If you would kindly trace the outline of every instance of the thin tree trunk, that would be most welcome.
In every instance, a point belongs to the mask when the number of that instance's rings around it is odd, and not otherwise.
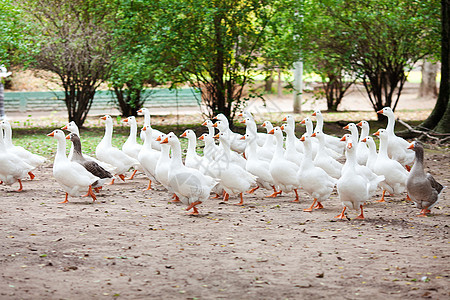
[[[424,61],[422,67],[422,78],[419,90],[419,97],[435,97],[438,95],[437,91],[436,78],[438,66],[434,63],[428,61]]]
[[[449,4],[449,0],[442,0],[441,3],[442,29],[441,27],[441,79],[438,99],[433,110],[429,116],[420,126],[424,127],[431,130],[433,129],[441,133],[450,133],[450,114],[448,105],[450,93],[450,71],[449,67],[450,57],[450,26],[449,17],[450,11]]]
[[[4,101],[4,86],[2,82],[0,80],[0,120],[3,120],[5,118]]]
[[[277,94],[278,98],[281,98],[282,96],[282,84],[281,73],[281,69],[278,69],[277,86]]]

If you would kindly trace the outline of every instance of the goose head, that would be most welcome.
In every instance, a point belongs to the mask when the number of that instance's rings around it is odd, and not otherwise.
[[[271,122],[269,121],[265,121],[264,123],[263,121],[262,127],[265,127],[267,131],[268,132],[272,130],[273,128],[273,126]]]
[[[374,135],[379,137],[381,141],[382,140],[387,140],[389,137],[388,132],[384,129],[379,129],[378,131],[373,134]]]
[[[63,131],[58,129],[53,131],[50,133],[46,135],[49,136],[56,138],[58,140],[65,140],[65,135]]]
[[[379,114],[382,114],[386,116],[393,116],[394,114],[391,108],[389,107],[384,107],[384,108],[376,112]]]
[[[165,135],[165,136],[160,143],[161,144],[168,144],[172,146],[178,143],[179,145],[179,141],[176,135],[172,132],[168,133],[170,134]]]
[[[180,137],[185,137],[189,139],[194,139],[194,140],[196,139],[196,135],[194,131],[190,129],[188,129],[184,131],[183,134],[180,135]]]
[[[73,121],[70,122],[60,129],[64,130],[68,130],[69,132],[79,134],[79,129],[75,122]]]
[[[130,125],[135,124],[137,124],[136,120],[134,116],[130,116],[122,120],[123,123],[129,123]]]
[[[112,126],[113,124],[113,120],[111,116],[110,115],[106,115],[100,118],[103,120],[104,120],[106,125],[108,125]]]

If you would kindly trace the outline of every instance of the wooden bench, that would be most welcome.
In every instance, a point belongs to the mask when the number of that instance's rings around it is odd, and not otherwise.
[[[6,112],[21,112],[44,111],[62,111],[66,110],[64,99],[64,92],[60,91],[54,92],[4,92],[4,104]],[[200,106],[201,102],[201,90],[192,88],[185,88],[181,89],[152,89],[146,90],[146,100],[144,106],[148,108],[161,107],[193,107]],[[97,91],[95,95],[91,108],[96,110],[109,109],[116,107],[114,94],[110,91]]]

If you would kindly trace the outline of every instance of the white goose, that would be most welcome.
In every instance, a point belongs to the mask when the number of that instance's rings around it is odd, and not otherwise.
[[[156,180],[156,166],[161,155],[161,152],[152,148],[152,128],[145,125],[143,126],[142,131],[145,135],[144,144],[138,155],[138,160],[146,175],[149,179],[149,183],[146,190],[151,190],[152,181]]]
[[[134,116],[130,116],[130,117],[124,119],[121,121],[130,125],[130,133],[127,139],[123,145],[122,146],[122,151],[129,156],[137,160],[138,160],[138,156],[142,148],[142,145],[137,143],[137,124],[136,120]],[[131,175],[128,179],[130,180],[134,178],[135,175],[138,170],[142,172],[145,170],[139,165],[141,164],[137,165],[135,169]]]
[[[95,158],[83,153],[83,157],[87,160],[96,162],[99,165],[106,170],[111,173],[115,173],[115,167],[107,163],[101,161]],[[67,130],[72,133],[76,134],[81,139],[80,133],[78,127],[74,121],[71,121],[63,127],[60,129],[65,130]],[[71,145],[68,157],[69,160],[72,160],[74,150],[74,146],[72,143]]]
[[[267,137],[267,133],[257,132],[257,125],[252,115],[249,111],[245,110],[244,111],[238,114],[238,116],[244,117],[245,123],[247,128],[246,129],[248,129],[252,132],[247,132],[247,130],[246,131],[246,133],[255,133],[257,138],[256,139],[257,145],[261,147],[263,146],[265,142]]]
[[[194,131],[190,129],[184,131],[181,137],[186,137],[188,140],[188,145],[186,153],[185,162],[185,166],[187,167],[196,169],[201,171],[205,169],[204,168],[205,162],[204,162],[202,157],[197,154],[196,149],[197,139],[196,135]]]
[[[370,184],[369,189],[369,195],[371,196],[376,193],[377,190],[379,185],[385,178],[383,175],[378,175],[374,172],[375,171],[367,166],[358,164],[357,164],[355,168],[357,173],[365,178],[369,183]],[[355,143],[352,138],[352,134],[346,134],[342,137],[341,141],[348,143],[352,143],[352,152],[356,152],[356,151],[353,146]],[[342,174],[345,172],[348,165],[344,164],[342,168],[341,173]]]
[[[295,137],[295,131],[296,127],[295,122],[295,118],[291,115],[286,115],[283,119],[282,121],[287,123],[290,127],[294,129],[295,145],[298,152],[303,153],[304,153],[304,147],[303,143],[300,142],[298,138]]]
[[[37,167],[43,164],[46,160],[44,157],[34,154],[20,146],[17,146],[12,143],[12,129],[10,123],[6,120],[2,120],[0,125],[4,130],[4,144],[7,151],[13,153],[22,159],[26,163],[34,167]]]
[[[159,151],[161,150],[161,144],[155,140],[160,136],[164,134],[160,131],[152,128],[152,148]],[[146,108],[141,108],[143,109],[138,110],[138,113],[143,113],[144,115],[144,126],[151,127],[151,115],[150,110]],[[143,132],[141,131],[140,137],[142,141],[143,140],[145,139],[145,134],[141,133]]]
[[[410,169],[410,166],[413,164],[415,156],[414,152],[408,148],[410,143],[403,139],[395,135],[394,129],[395,125],[395,117],[393,112],[390,107],[384,107],[383,109],[377,112],[377,113],[385,115],[388,119],[388,123],[386,129],[389,136],[389,143],[387,147],[388,156],[393,159],[397,161],[408,169]]]
[[[325,133],[318,131],[311,135],[311,137],[316,137],[319,141],[319,148],[316,156],[314,160],[314,165],[323,169],[330,176],[336,179],[339,179],[341,175],[342,164],[327,154],[325,150]]]
[[[268,197],[275,197],[283,192],[287,192],[294,191],[296,195],[296,199],[291,202],[299,202],[298,190],[300,187],[300,183],[297,174],[299,170],[298,165],[286,159],[284,155],[283,142],[283,135],[282,131],[280,127],[275,127],[268,133],[274,135],[277,143],[276,145],[276,149],[269,167],[269,170],[276,186],[279,187],[280,191],[275,192]]]
[[[364,219],[363,208],[363,204],[369,199],[370,195],[369,190],[370,184],[366,178],[360,175],[357,170],[358,164],[356,160],[356,153],[353,147],[353,143],[350,139],[347,143],[346,160],[346,166],[345,171],[339,179],[337,183],[337,189],[340,200],[344,206],[340,215],[336,216],[336,218],[343,219],[345,216],[345,212],[346,208],[357,210],[360,209],[361,211],[360,215],[355,219]]]
[[[250,134],[245,134],[242,138],[247,142],[246,151],[248,150],[248,156],[246,164],[246,170],[252,174],[257,177],[256,182],[258,186],[249,191],[249,193],[253,193],[256,190],[261,187],[268,190],[272,189],[276,192],[275,184],[271,174],[269,170],[270,168],[270,163],[264,160],[259,159],[256,150],[257,147],[256,138]]]
[[[312,146],[311,137],[305,133],[300,140],[305,144],[305,155],[298,173],[298,177],[301,185],[304,190],[305,191],[314,198],[314,200],[310,208],[304,209],[305,212],[310,212],[314,209],[322,209],[323,207],[321,203],[325,200],[329,198],[333,190],[337,180],[328,175],[323,169],[314,165],[312,158]]]
[[[323,133],[325,139],[325,143],[326,147],[331,149],[340,154],[343,154],[346,145],[339,140],[341,139],[324,133],[323,130],[324,121],[323,116],[320,110],[315,110],[312,116],[315,116],[317,121],[316,124],[316,128],[315,126],[314,132],[319,132]]]
[[[362,165],[366,165],[366,163],[368,155],[368,149],[365,143],[359,142],[360,141],[357,127],[354,123],[350,123],[343,128],[344,129],[349,130],[351,133],[352,137],[352,141],[355,141],[353,145],[354,151],[356,151],[357,159],[358,164]]]
[[[286,132],[286,141],[285,143],[286,149],[284,153],[284,157],[288,160],[295,163],[296,165],[300,167],[304,156],[303,153],[298,152],[295,145],[297,138],[295,137],[294,130],[289,123],[285,123],[287,124],[283,124],[280,128],[282,131]]]
[[[399,194],[404,192],[406,188],[406,183],[408,176],[408,171],[397,161],[389,158],[388,155],[389,134],[385,129],[380,129],[373,135],[379,136],[380,140],[380,144],[379,151],[375,165],[374,172],[378,175],[383,175],[386,179],[379,184],[383,189],[383,193],[382,198],[377,202],[385,202],[384,195],[387,190],[390,194]]]
[[[171,160],[168,174],[169,184],[182,202],[189,207],[185,210],[193,209],[192,215],[198,215],[199,213],[196,206],[200,204],[208,198],[212,189],[217,183],[213,178],[206,176],[196,169],[186,167],[182,162],[181,146],[179,141],[175,134],[171,132],[164,139],[161,143],[170,145],[172,152],[172,158]]]
[[[219,140],[219,152],[215,154],[215,160],[217,161],[224,160],[226,161],[227,159],[224,153],[228,151],[227,149],[229,144],[230,150],[231,150],[231,144],[233,144],[233,138],[236,138],[236,136],[230,135],[230,131],[226,130],[226,126],[225,128],[222,121],[218,121],[212,126],[219,128],[220,133],[223,133],[222,137],[224,138],[220,139]],[[230,151],[229,156],[232,162],[238,164],[241,168],[245,169],[246,160],[245,159],[242,155],[238,154],[238,152],[232,151]],[[223,139],[227,141],[227,145],[226,146],[223,142],[222,144]],[[245,151],[245,144],[243,148],[243,151]],[[242,140],[240,140],[240,142],[245,142]],[[240,136],[239,139],[241,138]]]
[[[167,144],[161,144],[161,153],[155,169],[155,176],[158,182],[160,182],[169,192],[173,192],[172,191],[169,186],[169,181],[168,176],[170,161],[171,161],[170,154],[170,146]],[[165,133],[156,139],[156,141],[160,142],[164,140],[166,137]]]
[[[18,182],[19,184],[19,188],[17,191],[19,192],[23,190],[22,179],[29,175],[32,180],[35,176],[32,172],[35,168],[27,163],[21,158],[13,153],[8,151],[4,142],[2,126],[0,126],[0,183],[4,183],[8,185]]]
[[[229,139],[230,143],[230,149],[239,153],[244,153],[246,144],[243,140],[239,139],[243,136],[230,130],[229,126],[229,122],[226,116],[222,114],[218,114],[217,116],[213,118],[213,119],[221,121],[218,125],[216,121],[215,126],[213,126],[218,128],[220,132],[224,132],[228,134]]]
[[[262,146],[259,145],[261,140],[258,136],[256,125],[253,120],[247,117],[242,121],[241,122],[241,123],[246,124],[246,131],[247,132],[245,133],[255,138],[251,140],[253,140],[256,142],[255,147],[255,152],[261,160],[266,160],[264,161],[270,162],[272,158],[273,154],[270,150],[263,147],[265,143],[264,142]],[[249,153],[249,149],[247,149],[248,143],[245,149],[245,157],[248,158]]]
[[[139,161],[129,156],[122,151],[117,148],[112,146],[113,122],[111,116],[106,115],[100,119],[105,120],[105,134],[103,138],[96,148],[96,155],[98,159],[111,165],[115,167],[115,174],[119,176],[122,180],[126,180],[125,179],[124,173],[128,171],[130,168],[135,167],[135,168],[139,165]],[[114,178],[111,183],[112,185],[114,182]]]
[[[86,196],[91,196],[94,202],[96,197],[92,190],[92,186],[97,184],[100,179],[89,172],[80,164],[69,160],[66,156],[66,138],[64,134],[61,130],[54,130],[53,132],[47,135],[57,139],[57,149],[53,166],[53,175],[57,182],[59,183],[66,193],[64,201],[59,203],[68,203],[68,196],[80,196],[80,194],[87,192]]]
[[[244,205],[243,197],[243,193],[251,188],[251,187],[256,185],[256,177],[247,171],[238,164],[233,161],[231,157],[231,152],[229,139],[226,132],[221,132],[214,137],[218,138],[224,150],[224,159],[220,167],[220,172],[218,175],[221,185],[226,192],[225,196],[224,201],[227,201],[229,197],[238,194],[240,195],[240,202],[236,205]]]

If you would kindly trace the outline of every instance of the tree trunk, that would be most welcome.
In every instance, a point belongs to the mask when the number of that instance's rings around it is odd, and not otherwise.
[[[0,120],[3,120],[5,118],[4,101],[4,86],[2,82],[0,80]]]
[[[272,71],[265,79],[265,92],[267,92],[271,93],[272,91],[272,87],[274,80],[272,75]]]
[[[423,63],[422,68],[422,78],[419,90],[419,97],[435,97],[438,95],[437,91],[436,78],[438,66],[434,63],[425,60]]]
[[[281,69],[278,69],[277,86],[277,94],[278,98],[281,98],[282,96],[282,84],[281,73]]]
[[[442,29],[441,27],[441,79],[438,99],[433,110],[429,116],[420,126],[442,133],[449,133],[450,119],[449,105],[450,87],[450,72],[449,68],[450,56],[449,46],[450,36],[450,29],[449,14],[450,16],[449,0],[442,0],[441,3]]]

